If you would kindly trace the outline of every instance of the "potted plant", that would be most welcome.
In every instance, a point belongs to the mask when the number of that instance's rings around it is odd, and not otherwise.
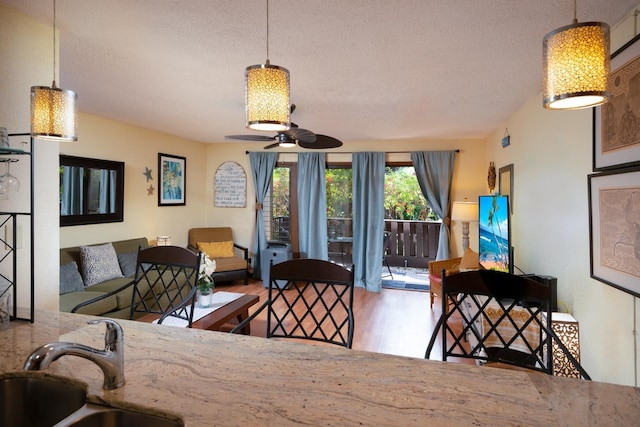
[[[214,281],[212,275],[215,271],[216,267],[216,263],[208,255],[204,254],[199,268],[197,284],[198,292],[198,306],[204,308],[211,306],[214,285]]]

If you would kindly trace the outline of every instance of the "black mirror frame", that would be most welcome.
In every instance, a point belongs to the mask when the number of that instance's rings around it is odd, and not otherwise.
[[[96,169],[107,169],[116,171],[116,213],[106,214],[65,215],[65,216],[60,215],[60,227],[69,226],[95,224],[117,222],[123,222],[124,218],[124,162],[79,157],[60,154],[60,166],[72,166]]]

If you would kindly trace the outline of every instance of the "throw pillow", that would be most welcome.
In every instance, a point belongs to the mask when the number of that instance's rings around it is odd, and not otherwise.
[[[83,246],[79,247],[81,264],[82,275],[84,279],[85,286],[91,286],[111,279],[124,277],[120,267],[115,249],[111,243],[107,243],[102,245],[88,246]]]
[[[122,273],[124,277],[131,277],[135,274],[136,268],[138,251],[133,251],[133,252],[122,254],[117,254],[118,262],[120,266]]]
[[[464,253],[460,263],[460,271],[469,271],[476,270],[480,269],[479,259],[479,255],[474,251],[470,248],[467,248]]]
[[[198,249],[204,252],[211,258],[226,258],[234,256],[234,250],[233,241],[225,241],[223,242],[197,242]]]
[[[60,266],[60,279],[59,277],[60,292],[59,290],[60,295],[72,292],[78,291],[82,291],[84,288],[84,284],[77,265],[75,261]]]

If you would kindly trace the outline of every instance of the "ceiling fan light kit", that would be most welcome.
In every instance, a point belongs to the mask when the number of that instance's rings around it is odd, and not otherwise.
[[[576,4],[574,0],[574,20],[572,24],[557,29],[547,34],[543,40],[543,106],[548,109],[576,109],[592,107],[606,103],[609,97],[608,83],[610,71],[610,30],[608,24],[601,22],[592,22],[578,23],[576,16]]]
[[[56,0],[53,4],[53,81],[51,87],[41,86],[31,86],[31,135],[36,138],[63,141],[77,141],[77,94],[70,90],[65,90],[57,87],[55,79],[56,71],[56,28],[55,23],[56,19]]]

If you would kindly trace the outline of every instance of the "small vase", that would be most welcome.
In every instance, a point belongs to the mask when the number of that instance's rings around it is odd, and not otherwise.
[[[211,305],[213,293],[210,291],[207,293],[203,293],[199,291],[198,290],[197,297],[197,304],[199,308],[207,308]]]

